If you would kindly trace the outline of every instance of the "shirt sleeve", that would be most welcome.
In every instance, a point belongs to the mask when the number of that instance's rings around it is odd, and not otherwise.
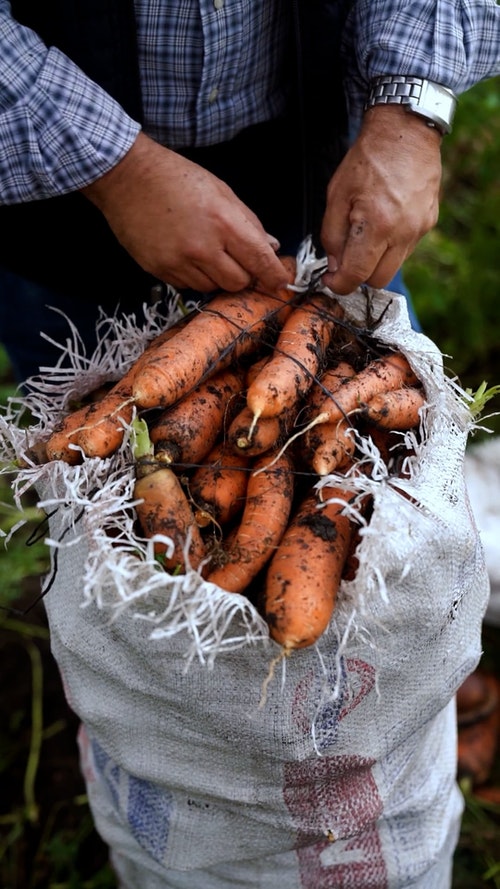
[[[93,182],[114,166],[130,149],[140,129],[139,123],[131,119],[119,104],[115,101],[56,47],[47,47],[33,31],[17,23],[11,16],[8,1],[0,0],[0,204],[9,204],[47,198],[77,190]]]
[[[419,76],[445,85],[459,95],[480,81],[500,74],[500,7],[495,0],[388,0],[356,0],[346,25],[343,44],[343,54],[346,77],[346,89],[352,119],[361,119],[371,78],[385,74],[397,74]]]

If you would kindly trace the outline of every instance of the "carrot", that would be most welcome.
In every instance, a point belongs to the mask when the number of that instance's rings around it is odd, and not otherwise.
[[[266,355],[254,361],[247,367],[245,377],[245,383],[247,389],[266,364],[270,359],[270,355]]]
[[[253,414],[248,406],[244,406],[231,423],[227,435],[227,441],[235,453],[243,452],[248,456],[257,456],[270,450],[287,437],[295,417],[295,410],[286,410],[278,417],[259,418],[255,423]]]
[[[400,353],[390,353],[370,362],[350,380],[345,382],[343,388],[326,396],[319,406],[319,413],[313,421],[317,423],[327,422],[331,423],[339,420],[348,415],[353,411],[357,411],[377,394],[406,386],[414,386],[418,381],[405,356]]]
[[[155,554],[162,556],[162,562],[169,572],[184,573],[186,569],[185,547],[188,533],[191,537],[188,553],[189,562],[192,568],[197,569],[205,556],[205,548],[200,531],[195,521],[191,507],[179,479],[169,467],[160,467],[152,466],[149,471],[138,468],[138,475],[134,487],[135,509],[139,525],[145,537],[150,538],[157,534],[162,534],[172,539],[173,551],[170,555],[168,545],[159,541],[154,543]]]
[[[168,463],[198,463],[202,461],[214,445],[223,427],[226,414],[230,419],[229,406],[242,389],[243,375],[235,370],[225,369],[203,382],[174,405],[163,412],[150,426],[150,437],[155,446],[155,456],[158,461]]]
[[[243,511],[245,494],[247,489],[249,459],[245,456],[240,454],[236,455],[222,443],[217,443],[206,458],[206,465],[199,467],[194,473],[189,484],[190,495],[195,511],[195,518],[201,526],[211,520],[221,525],[225,525],[235,517],[238,513]]]
[[[160,348],[145,364],[136,377],[133,387],[133,396],[138,408],[168,407],[208,376],[236,361],[242,356],[256,350],[260,344],[259,339],[268,330],[272,319],[281,325],[297,295],[293,291],[283,287],[276,296],[248,289],[236,294],[222,293],[200,308],[199,313],[164,348]],[[295,261],[290,257],[283,257],[282,261],[290,283],[295,279]]]
[[[331,340],[336,320],[343,316],[343,311],[337,302],[326,296],[312,296],[294,310],[284,324],[277,341],[272,357],[265,365],[249,387],[247,393],[247,404],[256,418],[278,416],[286,409],[290,408],[306,395],[325,361],[326,352]]]
[[[71,413],[60,423],[48,440],[46,449],[49,460],[62,460],[73,465],[82,461],[81,452],[69,447],[69,443],[78,445],[88,457],[106,458],[118,449],[123,439],[125,427],[130,424],[133,414],[132,389],[133,380],[143,364],[154,351],[174,336],[177,331],[186,323],[183,317],[179,322],[155,337],[129,369],[101,398],[84,405]]]
[[[80,430],[77,436],[78,443],[87,457],[99,457],[103,459],[116,452],[121,445],[126,427],[130,425],[133,417],[134,407],[130,400],[126,400],[120,391],[111,392],[100,402],[90,405],[86,410]]]
[[[244,511],[238,528],[232,539],[226,562],[209,572],[207,580],[216,584],[229,592],[243,593],[259,572],[271,558],[285,531],[290,513],[293,495],[293,478],[292,463],[287,455],[283,455],[271,468],[267,468],[268,456],[260,457],[253,466],[256,471],[249,477]]]
[[[315,416],[326,397],[326,393],[330,394],[354,376],[354,369],[346,362],[339,362],[336,368],[328,370],[313,384],[307,395],[307,402],[297,409],[293,407],[285,411],[280,418],[283,428],[280,438],[285,440],[277,455],[279,455],[292,445],[294,441],[302,436],[308,436],[309,430],[315,427],[318,422]],[[261,424],[269,424],[278,418],[257,418],[254,414],[251,425],[246,433],[247,441],[252,441],[255,429]],[[298,430],[288,438],[293,419],[293,425],[298,426]],[[304,425],[301,417],[309,418],[311,415],[315,418]],[[242,439],[243,445],[246,440]]]
[[[345,361],[341,361],[333,368],[327,369],[312,386],[307,398],[307,415],[311,416],[316,412],[320,410],[327,397],[332,395],[343,388],[351,380],[355,377],[355,371],[352,365]]]
[[[413,386],[400,388],[390,391],[381,393],[371,398],[366,404],[361,407],[361,414],[362,418],[382,429],[388,429],[396,431],[406,431],[419,425],[420,419],[420,409],[425,405],[425,396],[422,389]]]
[[[326,629],[331,619],[353,532],[353,526],[349,518],[341,513],[343,505],[337,503],[327,504],[318,510],[318,494],[313,490],[301,504],[289,525],[267,571],[263,601],[263,610],[272,638],[287,650],[309,646],[315,643]],[[340,488],[329,487],[321,489],[324,499],[336,497],[347,503],[348,495]]]
[[[377,448],[384,463],[388,466],[391,459],[391,452],[393,448],[399,448],[401,445],[401,436],[394,436],[390,430],[381,429],[372,424],[366,423],[361,420],[357,424],[360,435],[365,438],[370,438],[372,442]]]
[[[344,568],[342,574],[342,580],[351,581],[355,579],[359,566],[358,547],[362,539],[361,529],[363,525],[355,523],[352,527],[351,539],[344,564]],[[366,523],[373,506],[373,497],[367,493],[358,504],[358,509],[361,515],[364,516]]]
[[[305,435],[305,446],[309,453],[309,463],[311,467],[318,475],[323,476],[345,467],[350,463],[356,448],[356,442],[350,422],[346,419],[342,419],[336,422],[323,424],[310,428]]]
[[[46,453],[48,461],[53,461],[60,460],[70,465],[78,465],[82,460],[81,451],[70,445],[79,445],[78,438],[86,408],[68,415],[57,424],[46,443]]]

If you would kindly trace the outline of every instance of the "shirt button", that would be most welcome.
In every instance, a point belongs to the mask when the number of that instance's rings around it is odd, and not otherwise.
[[[213,0],[213,4],[215,9],[218,10],[222,8],[224,4],[224,0]]]
[[[216,99],[218,94],[218,87],[213,87],[208,96],[208,101],[209,103],[213,103]]]

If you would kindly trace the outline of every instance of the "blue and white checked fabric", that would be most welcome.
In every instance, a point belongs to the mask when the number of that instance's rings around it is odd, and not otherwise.
[[[229,139],[246,126],[273,118],[284,105],[285,93],[281,75],[291,4],[284,0],[188,0],[136,0],[139,55],[146,132],[158,141],[173,148],[210,145]],[[35,33],[13,21],[8,0],[0,0],[0,204],[43,198],[82,188],[108,171],[131,147],[140,128],[123,109],[55,47],[46,47]],[[356,0],[346,26],[343,49],[350,114],[355,123],[361,116],[370,78],[380,74],[408,74],[431,78],[461,93],[483,78],[500,74],[500,6],[493,0]]]

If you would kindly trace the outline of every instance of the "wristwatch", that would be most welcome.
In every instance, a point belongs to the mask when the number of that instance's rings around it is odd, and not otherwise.
[[[370,92],[365,106],[365,110],[378,105],[386,105],[397,104],[403,106],[407,111],[422,117],[428,126],[436,128],[442,135],[450,133],[457,103],[457,99],[452,90],[438,83],[418,77],[402,75],[383,75],[372,80]]]

